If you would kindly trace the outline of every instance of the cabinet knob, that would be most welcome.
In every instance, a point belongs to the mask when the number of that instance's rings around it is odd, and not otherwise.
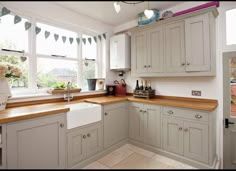
[[[186,132],[189,130],[186,128],[183,130]]]
[[[109,114],[105,112],[104,115],[107,116]]]
[[[202,116],[198,114],[194,116],[196,117],[195,118],[199,119],[203,117]]]
[[[62,123],[60,123],[60,127],[63,128],[64,126],[64,124]]]
[[[83,139],[86,139],[86,135],[83,135]]]
[[[143,112],[143,110],[138,111],[141,112]]]
[[[92,136],[88,133],[87,136],[88,137]]]
[[[183,66],[186,64],[184,63],[180,64]]]
[[[148,66],[144,65],[144,69],[145,68]]]
[[[182,127],[179,127],[180,132],[182,129]]]
[[[148,111],[145,110],[142,112],[146,113]]]
[[[175,113],[171,110],[167,111],[168,114],[172,114]]]
[[[146,66],[150,68],[152,66],[150,65]]]
[[[190,63],[187,63],[187,65],[190,65]]]

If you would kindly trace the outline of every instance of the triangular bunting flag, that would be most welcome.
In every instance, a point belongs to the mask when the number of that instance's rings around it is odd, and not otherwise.
[[[84,37],[82,40],[85,45],[86,43],[86,39]]]
[[[16,24],[20,22],[22,20],[21,17],[20,18],[17,14],[14,18],[14,24]]]
[[[25,30],[28,30],[31,26],[32,24],[26,21],[25,24]]]
[[[99,40],[101,41],[101,35],[98,35]]]
[[[97,37],[95,35],[93,38],[96,43],[97,43]]]
[[[45,38],[47,39],[49,37],[50,33],[51,32],[45,31]]]
[[[9,14],[10,14],[11,11],[9,10],[5,7],[2,8],[1,16],[3,16]]]
[[[35,28],[36,36],[41,30],[42,29],[36,26]]]
[[[89,37],[88,40],[91,45],[91,43],[92,39]]]
[[[66,36],[62,36],[63,43],[67,42],[66,41]]]
[[[58,34],[54,34],[54,38],[56,42],[57,41],[59,37],[59,35]]]
[[[72,44],[74,39],[70,37],[69,39],[70,43],[71,44]]]
[[[80,38],[76,38],[76,40],[79,46],[80,42]]]
[[[104,39],[106,39],[106,34],[104,32],[103,35]]]

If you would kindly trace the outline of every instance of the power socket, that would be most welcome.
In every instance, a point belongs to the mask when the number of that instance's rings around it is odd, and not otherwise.
[[[192,96],[201,96],[201,91],[199,90],[192,90]]]

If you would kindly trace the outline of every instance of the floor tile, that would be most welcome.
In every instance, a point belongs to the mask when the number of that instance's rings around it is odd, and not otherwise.
[[[127,144],[123,146],[127,149],[129,149],[135,152],[143,155],[147,157],[151,157],[150,158],[154,156],[156,154],[152,152],[139,147],[131,144]]]
[[[105,165],[109,167],[112,167],[132,154],[134,153],[134,152],[126,147],[122,147],[114,151],[100,159],[98,161]]]
[[[113,167],[111,168],[116,169],[170,169],[170,166],[167,165],[163,163],[159,162],[156,160],[152,159],[149,157],[142,155],[138,153],[133,153],[133,154],[129,156],[129,157],[117,164]]]
[[[92,163],[81,169],[110,169],[110,168],[106,166],[99,162],[96,161]]]
[[[158,154],[156,154],[151,158],[160,162],[168,165],[175,169],[193,169],[195,168],[191,166],[175,160],[168,158]]]

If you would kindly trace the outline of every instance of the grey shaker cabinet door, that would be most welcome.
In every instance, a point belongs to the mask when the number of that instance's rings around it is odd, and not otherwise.
[[[186,52],[186,62],[187,66],[186,67],[186,71],[210,71],[211,56],[210,49],[210,36],[209,15],[208,13],[197,16],[189,18],[185,20],[185,42],[186,48],[185,46]]]
[[[86,151],[85,144],[86,146],[84,139],[83,141],[84,132],[83,130],[79,130],[77,131],[69,132],[67,135],[67,144],[68,162],[68,166],[69,168],[74,166],[75,165],[80,161],[86,158]]]
[[[142,142],[144,142],[144,113],[142,112],[143,110],[143,104],[139,103],[130,103],[129,110],[129,137],[135,140]]]
[[[128,111],[126,103],[121,103],[117,104],[112,104],[114,105],[113,108],[105,109],[104,112],[104,147],[106,148],[111,146],[128,137]]]
[[[208,148],[209,144],[208,137],[208,125],[197,123],[184,121],[184,156],[198,161],[208,163]]]
[[[173,117],[168,117],[164,116],[163,119],[163,146],[165,150],[182,155],[183,155],[183,121],[179,119],[177,119]]]
[[[73,130],[67,133],[67,140],[68,158],[68,168],[70,168],[74,166],[84,159],[88,158],[93,155],[100,151],[102,148],[102,127],[101,123],[96,123],[84,128],[75,128],[75,130]]]
[[[165,52],[164,65],[165,71],[163,72],[185,72],[185,53],[184,26],[184,21],[178,21],[180,22],[176,22],[168,24],[165,27]]]
[[[144,105],[146,111],[144,114],[145,118],[144,116],[144,143],[155,147],[161,147],[161,107],[157,105]]]
[[[65,168],[65,126],[60,124],[65,124],[64,115],[56,115],[58,116],[43,117],[35,119],[31,119],[7,124],[7,169],[41,169],[45,168],[50,169]]]

